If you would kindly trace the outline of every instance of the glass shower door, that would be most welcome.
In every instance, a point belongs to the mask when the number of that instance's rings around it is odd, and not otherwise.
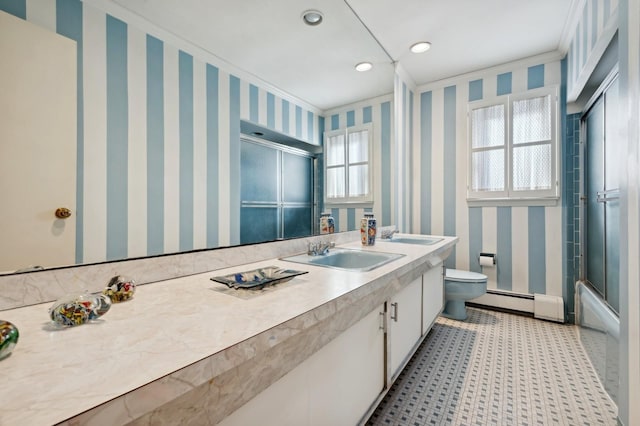
[[[600,295],[605,304],[599,304],[602,308],[588,313],[591,319],[600,318],[602,322],[594,321],[582,325],[581,338],[589,356],[605,388],[613,400],[617,399],[619,375],[618,363],[619,351],[619,333],[614,325],[619,308],[619,185],[618,172],[620,167],[618,125],[618,86],[616,78],[609,86],[591,108],[583,119],[584,130],[586,134],[584,152],[584,181],[586,201],[584,208],[584,259],[583,277]]]
[[[252,141],[247,139],[241,139],[241,176],[240,243],[246,244],[313,235],[313,183],[314,171],[313,158],[302,153],[287,151],[273,143]]]
[[[586,211],[585,229],[586,233],[586,278],[601,295],[605,298],[605,211],[598,195],[605,189],[604,174],[604,98],[600,98],[591,109],[586,118],[586,143],[585,150],[586,166],[585,177]]]
[[[617,127],[618,87],[616,79],[590,109],[584,120],[586,127],[585,168],[585,183],[586,205],[585,230],[586,238],[585,277],[601,295],[607,303],[615,312],[619,312],[619,182],[618,175],[620,160],[618,156],[619,150],[618,125]]]
[[[605,93],[605,186],[600,198],[604,206],[605,214],[605,228],[606,232],[605,243],[605,276],[606,290],[605,295],[607,303],[618,313],[620,304],[619,297],[619,243],[620,239],[619,230],[620,215],[619,204],[619,181],[618,174],[620,169],[621,159],[619,155],[621,151],[618,122],[619,116],[618,107],[619,99],[617,78]]]

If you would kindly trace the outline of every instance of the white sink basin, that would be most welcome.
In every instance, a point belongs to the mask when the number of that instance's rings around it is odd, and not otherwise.
[[[404,256],[403,254],[365,251],[354,249],[332,248],[326,255],[310,255],[304,254],[282,258],[281,260],[312,265],[344,270],[361,272],[370,271]]]
[[[427,245],[431,245],[439,242],[443,240],[443,238],[426,236],[427,235],[407,234],[395,234],[390,238],[381,238],[377,241],[386,242],[401,243],[408,244]]]

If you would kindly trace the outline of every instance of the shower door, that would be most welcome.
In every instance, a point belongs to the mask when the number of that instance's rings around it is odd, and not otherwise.
[[[581,341],[605,388],[613,400],[617,400],[619,376],[618,362],[619,354],[619,332],[616,332],[616,315],[619,311],[619,185],[618,173],[621,161],[617,121],[618,117],[618,79],[614,79],[581,120],[584,133],[584,193],[586,200],[583,210],[583,259],[582,276],[601,297],[605,305],[584,303],[581,298],[580,307]],[[595,305],[603,308],[594,309]]]
[[[314,171],[313,158],[305,153],[279,146],[273,143],[250,139],[243,137],[241,141],[241,175],[240,244],[246,244],[313,235],[313,181]]]
[[[618,93],[617,79],[615,79],[593,105],[583,119],[584,127],[586,133],[584,182],[586,199],[585,226],[586,241],[584,277],[601,295],[606,302],[615,312],[619,312],[619,185],[618,174],[620,161],[618,157],[619,149],[619,142],[617,121]]]

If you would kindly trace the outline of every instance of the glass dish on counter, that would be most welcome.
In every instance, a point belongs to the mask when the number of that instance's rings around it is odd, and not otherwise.
[[[308,273],[308,271],[300,271],[288,269],[283,269],[276,266],[269,266],[263,268],[221,276],[212,277],[211,280],[227,285],[228,287],[237,289],[241,288],[245,289],[254,288],[262,289],[266,286],[285,282],[291,280],[296,276]]]

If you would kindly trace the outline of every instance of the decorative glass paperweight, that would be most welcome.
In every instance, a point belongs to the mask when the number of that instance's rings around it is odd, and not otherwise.
[[[103,294],[108,296],[113,303],[123,302],[132,298],[135,292],[136,286],[134,281],[119,275],[113,277],[109,282],[106,287],[103,291]]]
[[[88,322],[99,318],[105,314],[111,307],[111,300],[108,296],[98,293],[87,293],[75,295],[67,296],[57,300],[49,309],[49,314],[52,321],[58,325],[66,327],[81,325]]]
[[[0,360],[8,356],[16,345],[18,341],[19,336],[19,332],[16,326],[8,321],[0,320]]]

